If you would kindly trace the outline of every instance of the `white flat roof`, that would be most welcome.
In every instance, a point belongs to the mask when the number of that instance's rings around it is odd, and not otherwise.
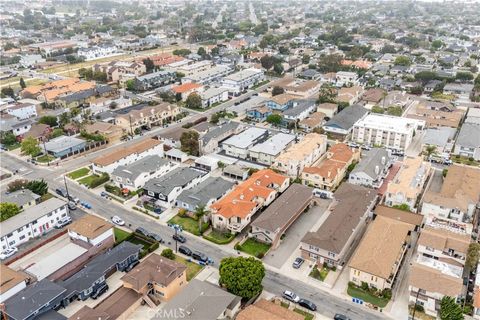
[[[87,249],[73,243],[69,243],[61,248],[49,255],[42,258],[38,260],[24,270],[36,276],[39,281],[47,277],[63,267],[67,264],[76,259],[86,252],[87,252]]]
[[[246,130],[230,138],[223,142],[223,144],[231,145],[235,147],[242,148],[246,148],[251,145],[254,141],[267,132],[267,130],[259,128],[253,127],[251,127]]]
[[[257,74],[262,73],[262,70],[253,68],[249,68],[249,69],[242,70],[227,76],[223,79],[227,80],[236,81],[241,81],[250,77]]]
[[[402,133],[407,133],[412,130],[415,130],[417,126],[425,124],[425,121],[394,116],[374,114],[370,114],[362,118],[357,121],[354,126],[357,126],[369,128],[375,128],[381,130],[388,131],[392,131]]]
[[[254,146],[249,150],[252,152],[257,152],[275,156],[284,150],[288,144],[292,142],[295,138],[294,135],[282,133],[278,133],[267,140]]]

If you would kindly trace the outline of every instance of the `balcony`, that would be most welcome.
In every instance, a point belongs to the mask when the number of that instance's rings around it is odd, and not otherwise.
[[[247,225],[246,223],[229,223],[227,227],[231,232],[238,233],[242,231]]]

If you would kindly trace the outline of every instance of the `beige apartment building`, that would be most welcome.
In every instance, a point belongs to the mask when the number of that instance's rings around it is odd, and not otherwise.
[[[146,106],[140,109],[136,109],[132,110],[126,114],[119,115],[115,119],[115,124],[121,127],[126,132],[131,133],[138,129],[143,128],[150,128],[153,126],[163,125],[165,123],[174,119],[181,111],[179,107],[175,106],[166,103],[162,103],[154,106]]]

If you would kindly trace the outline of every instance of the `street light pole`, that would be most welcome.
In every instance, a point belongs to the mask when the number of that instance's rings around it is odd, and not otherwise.
[[[175,253],[178,253],[178,247],[177,232],[178,231],[177,227],[173,228],[175,229],[175,240],[174,238],[175,242]]]
[[[415,315],[417,303],[420,290],[419,288],[417,291],[414,307],[413,305],[413,307],[412,320],[416,319],[415,318]]]

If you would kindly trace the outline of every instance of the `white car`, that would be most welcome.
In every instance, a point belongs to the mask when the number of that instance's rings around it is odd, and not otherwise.
[[[121,226],[125,225],[125,220],[124,222],[121,218],[117,216],[113,216],[111,219],[114,224]]]
[[[295,303],[299,303],[298,302],[300,299],[300,297],[293,292],[287,290],[283,292],[283,297],[286,299]]]
[[[10,247],[12,248],[7,248],[7,249],[0,253],[0,260],[3,260],[13,255],[17,252],[18,252],[18,248],[14,247]]]

